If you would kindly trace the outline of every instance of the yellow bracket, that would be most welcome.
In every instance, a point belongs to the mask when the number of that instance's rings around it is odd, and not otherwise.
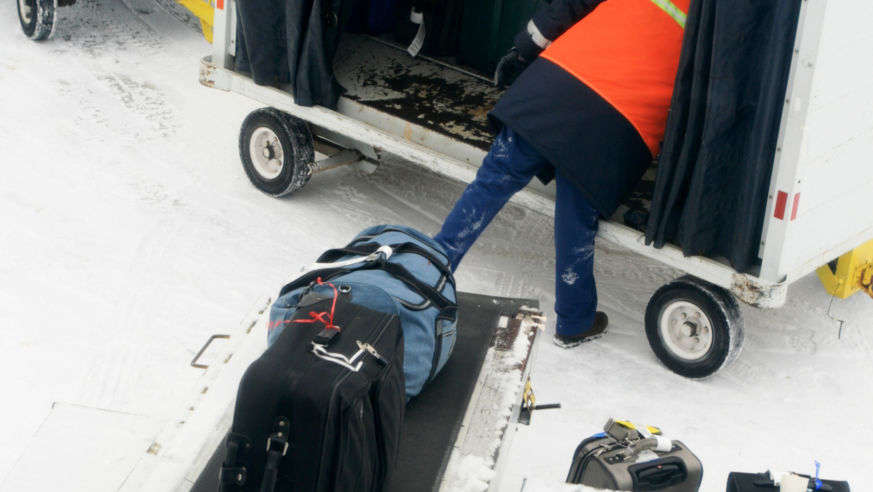
[[[195,15],[200,21],[204,37],[210,43],[212,43],[213,35],[214,13],[214,0],[177,0],[177,2],[185,7]]]
[[[861,273],[861,279],[860,284],[862,289],[869,295],[873,298],[873,265],[869,265],[863,269]]]
[[[524,407],[532,411],[536,404],[536,399],[531,384],[530,377],[528,377],[523,391],[522,398]]]
[[[861,290],[873,297],[873,239],[818,269],[817,273],[826,291],[834,296],[844,299]]]

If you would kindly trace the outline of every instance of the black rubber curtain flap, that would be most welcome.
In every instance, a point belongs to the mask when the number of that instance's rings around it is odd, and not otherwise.
[[[736,271],[748,271],[758,265],[759,243],[801,2],[797,0],[741,1],[693,0],[688,13],[685,36],[663,148],[659,159],[651,212],[646,232],[646,242],[661,248],[667,242],[680,246],[684,254],[726,258]]]

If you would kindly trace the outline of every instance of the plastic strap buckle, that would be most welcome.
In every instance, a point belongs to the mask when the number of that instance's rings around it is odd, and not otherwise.
[[[266,449],[267,453],[276,452],[281,448],[281,456],[285,456],[289,447],[288,435],[289,421],[283,417],[279,417],[274,425],[274,432],[267,438]],[[273,443],[277,443],[278,447],[274,449]]]

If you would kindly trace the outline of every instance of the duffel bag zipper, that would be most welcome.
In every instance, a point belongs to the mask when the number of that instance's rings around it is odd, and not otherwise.
[[[452,321],[448,318],[443,318],[442,315],[437,317],[434,328],[434,351],[430,370],[425,384],[429,384],[436,375],[440,359],[442,354],[445,337],[456,334],[457,328],[444,331],[441,331],[441,320]]]
[[[383,358],[373,346],[368,343],[363,343],[357,340],[356,342],[359,348],[367,352],[377,360],[382,366],[388,366],[388,361]]]

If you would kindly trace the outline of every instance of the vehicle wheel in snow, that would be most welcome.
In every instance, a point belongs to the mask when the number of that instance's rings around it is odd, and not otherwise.
[[[689,276],[684,276],[657,290],[650,300],[645,313],[645,329],[650,346],[659,359],[674,372],[690,378],[703,378],[713,374],[736,359],[741,352],[743,340],[743,325],[738,303],[730,293],[719,287]]]
[[[275,197],[291,194],[305,185],[311,177],[311,165],[314,161],[313,138],[308,124],[302,120],[293,117],[274,108],[262,108],[249,113],[242,125],[239,146],[240,154],[245,172],[256,188]]]
[[[18,15],[22,29],[29,38],[35,40],[44,40],[51,36],[54,24],[55,8],[55,0],[17,0]]]

